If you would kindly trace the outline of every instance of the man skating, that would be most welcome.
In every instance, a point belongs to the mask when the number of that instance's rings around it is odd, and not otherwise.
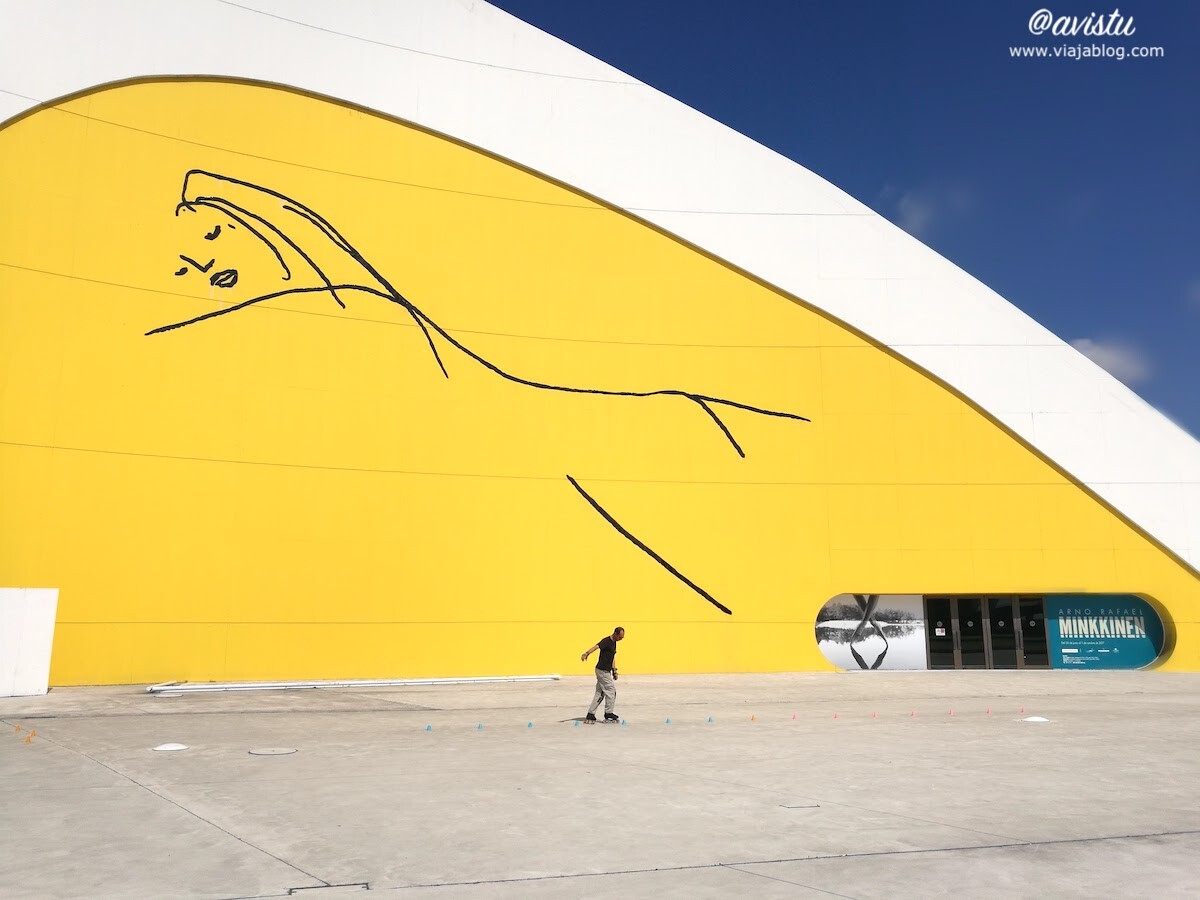
[[[581,655],[581,661],[586,661],[592,652],[599,650],[599,656],[595,667],[596,683],[595,695],[585,719],[588,722],[596,722],[595,714],[602,700],[605,704],[605,720],[609,722],[619,722],[619,717],[614,713],[616,694],[615,681],[617,677],[617,670],[614,663],[618,642],[624,638],[625,630],[621,627],[616,627],[611,635],[600,640]]]

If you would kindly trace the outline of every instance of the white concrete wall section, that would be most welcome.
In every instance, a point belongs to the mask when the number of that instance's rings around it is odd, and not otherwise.
[[[0,588],[0,697],[41,695],[47,692],[58,593],[57,589]]]
[[[556,39],[476,0],[349,0],[335,4],[317,0],[222,0],[63,2],[0,0],[0,29],[7,51],[0,55],[0,119],[86,87],[131,77],[175,74],[236,76],[292,85],[389,113],[492,151],[614,203],[810,302],[900,352],[979,404],[1191,564],[1200,567],[1200,443],[1002,298],[850,197],[805,169]]]

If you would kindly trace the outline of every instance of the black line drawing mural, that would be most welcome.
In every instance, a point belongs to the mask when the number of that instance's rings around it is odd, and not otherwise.
[[[467,346],[400,293],[333,225],[309,207],[275,190],[224,175],[193,168],[185,174],[175,216],[194,214],[202,207],[214,210],[227,220],[202,236],[219,252],[222,231],[244,229],[269,251],[279,268],[279,280],[298,283],[294,287],[263,293],[227,307],[149,330],[147,337],[190,327],[277,298],[295,295],[328,295],[340,308],[347,308],[343,297],[355,293],[366,294],[402,307],[421,331],[433,359],[444,378],[451,378],[446,362],[450,354],[459,354],[506,381],[540,391],[632,398],[675,397],[693,405],[709,419],[734,453],[744,460],[746,452],[723,417],[728,409],[803,423],[811,420],[792,412],[768,409],[724,398],[675,389],[624,391],[554,384],[523,378],[498,366]],[[692,591],[728,615],[731,610],[627,529],[568,473],[564,478],[583,500],[616,531]],[[219,253],[205,263],[180,253],[184,265],[173,273],[180,278],[195,270],[215,289],[231,289],[242,280],[238,268],[218,266]],[[297,255],[309,272],[294,272],[284,255]],[[350,275],[349,279],[335,278],[329,260]],[[872,616],[864,611],[863,628]]]
[[[816,638],[827,658],[840,665],[845,665],[850,661],[835,657],[848,651],[854,663],[862,670],[926,668],[922,608],[920,595],[841,594],[827,602],[818,613],[816,624]],[[892,650],[897,658],[885,665]]]

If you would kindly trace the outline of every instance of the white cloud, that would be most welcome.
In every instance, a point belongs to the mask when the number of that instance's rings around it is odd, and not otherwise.
[[[1195,309],[1200,310],[1200,277],[1192,281],[1185,289],[1185,299],[1188,304]]]
[[[1125,384],[1130,386],[1147,381],[1152,376],[1152,364],[1142,350],[1127,342],[1118,340],[1099,341],[1088,338],[1079,338],[1070,342],[1072,346]]]
[[[908,191],[903,194],[896,203],[898,217],[897,224],[910,234],[919,235],[925,232],[937,217],[937,210],[935,205],[929,197],[917,191]]]
[[[901,228],[916,237],[928,235],[934,228],[948,221],[959,219],[971,211],[974,205],[973,192],[963,185],[941,184],[900,190],[887,185],[881,193],[881,201],[894,207],[892,218]]]

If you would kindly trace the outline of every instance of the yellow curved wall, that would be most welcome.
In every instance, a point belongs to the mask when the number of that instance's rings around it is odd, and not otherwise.
[[[985,416],[921,373],[840,325],[623,215],[504,162],[406,125],[296,93],[250,85],[190,81],[123,85],[46,108],[0,130],[0,493],[0,584],[60,588],[51,683],[587,672],[577,655],[618,623],[629,630],[620,658],[628,672],[766,671],[828,668],[812,637],[815,612],[836,593],[1129,592],[1156,598],[1174,621],[1178,645],[1167,666],[1196,669],[1200,580]],[[320,284],[290,246],[281,251],[293,274],[286,284],[265,246],[209,205],[175,214],[186,172],[198,168],[269,188],[316,211],[445,336],[433,334],[445,376],[415,318],[399,301],[360,290],[291,294],[148,337],[146,333],[281,289]],[[811,423],[710,404],[746,454],[743,459],[700,404],[677,393],[630,398],[597,392],[679,391],[812,418]],[[386,290],[331,244],[315,251],[331,280]],[[613,527],[570,483],[568,476],[645,546],[733,612],[722,612]],[[182,258],[239,270],[234,288],[216,288]],[[522,380],[594,391],[568,394],[503,378],[453,343]]]

